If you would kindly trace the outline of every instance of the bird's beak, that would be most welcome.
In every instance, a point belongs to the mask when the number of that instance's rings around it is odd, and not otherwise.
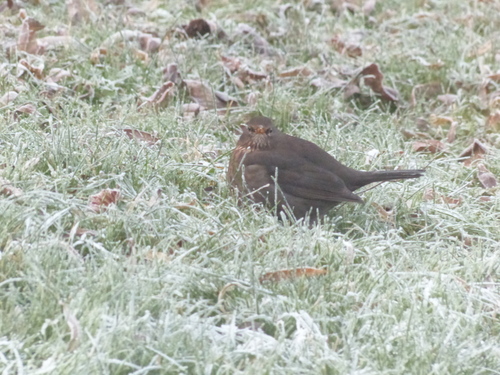
[[[255,133],[258,134],[265,134],[266,132],[263,126],[260,126],[256,128]]]

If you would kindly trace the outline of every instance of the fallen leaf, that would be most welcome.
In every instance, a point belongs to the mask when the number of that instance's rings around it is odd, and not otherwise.
[[[163,70],[163,78],[164,82],[172,82],[176,84],[180,84],[182,82],[181,75],[178,70],[178,67],[176,63],[169,63]]]
[[[490,40],[477,47],[466,56],[469,58],[476,58],[487,53],[491,51],[493,47],[492,41]]]
[[[93,64],[99,64],[101,60],[101,56],[102,57],[107,55],[107,48],[99,47],[92,52],[90,58],[90,62]]]
[[[414,108],[417,104],[418,99],[422,99],[424,100],[434,98],[443,92],[442,86],[440,82],[433,82],[429,83],[416,85],[412,90],[411,97],[411,104]]]
[[[139,108],[142,108],[146,106],[153,106],[157,110],[161,109],[166,107],[174,94],[175,84],[169,81],[164,84],[148,98],[144,98],[144,102],[140,106]]]
[[[328,272],[326,269],[322,269],[307,267],[302,268],[289,269],[270,272],[266,273],[258,279],[261,283],[263,282],[270,281],[275,282],[294,279],[301,277],[311,277],[315,276],[324,275]]]
[[[311,86],[318,88],[323,88],[328,90],[333,89],[337,89],[345,87],[348,83],[347,81],[339,79],[334,77],[333,79],[327,79],[320,77],[314,79],[310,81]]]
[[[414,142],[412,146],[414,152],[424,152],[437,153],[445,151],[446,147],[444,143],[440,142],[439,140],[429,139],[427,140],[423,140]]]
[[[16,108],[15,111],[16,113],[33,114],[37,112],[36,108],[33,104],[29,103],[27,103]]]
[[[383,100],[392,101],[398,101],[398,92],[394,89],[386,87],[382,85],[383,75],[380,70],[377,64],[371,64],[363,69],[360,73],[359,76],[363,77],[364,83],[370,87],[373,92],[380,95]]]
[[[188,25],[185,25],[181,26],[184,30],[186,32],[187,36],[191,38],[202,37],[211,33],[211,29],[210,26],[206,20],[199,18],[201,19],[195,19],[190,21]]]
[[[9,182],[11,181],[6,180],[1,177],[0,178],[0,193],[1,195],[17,197],[21,196],[23,194],[22,190],[14,186]]]
[[[237,28],[237,33],[245,37],[250,43],[255,51],[260,54],[268,55],[272,54],[272,50],[268,42],[257,32],[255,28],[243,23],[240,23]]]
[[[448,106],[452,105],[454,103],[458,100],[458,96],[457,95],[449,94],[443,94],[445,95],[441,95],[437,96],[438,101],[439,100],[444,104]]]
[[[462,203],[462,199],[460,197],[458,198],[454,198],[435,193],[434,189],[429,188],[424,191],[423,199],[426,201],[436,201],[444,203],[451,205],[458,205]]]
[[[394,223],[394,213],[392,209],[387,207],[382,206],[376,202],[372,202],[371,205],[375,208],[378,213],[380,218],[384,221],[387,222]]]
[[[500,110],[499,112],[498,110],[493,113],[489,115],[486,121],[486,129],[489,131],[499,132],[500,130]]]
[[[433,114],[432,113],[429,117],[429,123],[435,126],[445,126],[443,125],[449,126],[455,122],[453,118],[445,116],[440,116]]]
[[[91,17],[96,15],[98,9],[97,5],[94,0],[67,0],[66,3],[68,15],[70,20],[72,24],[76,24],[84,21],[88,21]]]
[[[235,98],[231,97],[226,94],[212,89],[207,85],[200,81],[194,80],[189,80],[187,79],[183,81],[187,88],[192,99],[205,109],[210,109],[223,108],[234,107],[238,106],[238,102]]]
[[[145,142],[149,145],[152,146],[157,144],[157,143],[161,140],[150,133],[138,130],[137,129],[125,128],[126,129],[122,129],[129,138],[139,140]]]
[[[56,83],[68,77],[71,77],[72,74],[68,71],[64,69],[58,68],[52,68],[49,72],[48,76],[46,77],[46,81]]]
[[[282,72],[278,76],[282,78],[293,77],[302,76],[306,77],[311,75],[315,73],[312,70],[305,66],[301,67],[295,67]]]
[[[495,175],[488,170],[485,165],[481,163],[481,164],[478,165],[478,171],[477,175],[478,179],[484,188],[488,189],[494,187],[498,185]]]
[[[40,54],[44,51],[40,49],[36,39],[36,33],[46,27],[35,19],[30,17],[25,16],[22,22],[20,31],[17,42],[17,49],[21,51],[25,51],[31,54]]]
[[[362,56],[363,52],[361,47],[357,45],[352,43],[345,42],[339,37],[341,36],[334,36],[330,41],[330,42],[337,52],[344,55],[344,54],[352,58],[358,57]]]
[[[474,139],[470,146],[469,146],[458,156],[461,158],[468,158],[463,160],[465,166],[469,166],[473,163],[472,162],[483,157],[487,152],[488,151],[486,146],[478,140]]]
[[[23,73],[27,71],[34,75],[37,79],[42,79],[43,77],[44,64],[43,60],[39,59],[35,61],[29,62],[25,59],[21,59],[18,64],[18,69],[17,78],[21,77]]]
[[[488,76],[489,79],[495,82],[500,83],[500,73],[494,73],[496,74],[492,74]]]
[[[376,0],[368,0],[363,4],[362,8],[361,8],[364,14],[367,15],[371,14],[374,10],[376,6]]]
[[[13,91],[8,91],[10,92],[6,92],[0,99],[0,106],[5,106],[12,102],[17,98],[19,94],[17,92]]]
[[[93,195],[89,197],[89,207],[92,211],[96,212],[100,212],[108,206],[115,203],[119,200],[121,195],[119,190],[115,189],[105,189],[97,194]]]
[[[168,254],[163,252],[150,250],[145,254],[145,259],[149,260],[150,261],[157,261],[167,263],[169,263],[172,259],[171,254],[172,256],[173,252],[171,249]]]
[[[450,127],[448,133],[446,141],[449,143],[451,143],[455,141],[456,137],[456,132],[458,127],[458,123],[457,122],[453,122]]]
[[[161,44],[161,39],[151,34],[142,32],[137,30],[122,30],[111,35],[103,42],[99,48],[101,54],[106,54],[101,52],[104,50],[117,49],[126,45],[127,44],[131,44],[137,46],[141,50],[145,52],[156,52],[159,48]],[[93,54],[97,54],[95,50]]]

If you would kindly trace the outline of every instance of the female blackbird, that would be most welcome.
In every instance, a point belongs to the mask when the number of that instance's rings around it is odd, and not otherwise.
[[[333,207],[342,202],[363,202],[360,196],[353,193],[357,189],[373,182],[417,178],[423,175],[424,170],[359,171],[345,166],[312,142],[282,133],[274,125],[271,119],[260,116],[251,119],[247,124],[231,156],[227,175],[229,183],[239,191],[240,196],[246,196],[256,203],[261,203],[276,210],[277,214],[284,212],[289,218],[292,214],[296,219],[309,217],[312,223],[322,217]]]

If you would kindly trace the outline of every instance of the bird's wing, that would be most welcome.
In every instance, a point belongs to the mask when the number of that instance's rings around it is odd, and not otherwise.
[[[356,202],[362,202],[362,199],[348,189],[342,179],[333,173],[303,158],[299,157],[291,151],[290,153],[284,152],[259,151],[248,154],[244,162],[246,170],[252,170],[252,173],[247,175],[245,170],[245,177],[247,185],[250,183],[254,189],[262,186],[266,184],[271,184],[274,188],[274,181],[277,180],[279,188],[285,193],[304,199],[319,200],[335,202],[349,201]]]

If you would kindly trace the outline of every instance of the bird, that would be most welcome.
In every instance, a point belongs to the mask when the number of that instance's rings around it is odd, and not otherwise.
[[[321,219],[335,206],[343,202],[363,203],[363,199],[353,191],[371,183],[394,180],[420,178],[424,173],[425,169],[407,170],[392,170],[362,171],[345,166],[324,150],[310,141],[281,132],[268,117],[258,116],[251,119],[242,128],[242,133],[230,157],[227,175],[228,184],[237,190],[241,201],[246,197],[255,203],[267,206],[280,218],[293,218],[297,220],[304,219],[314,223]]]

